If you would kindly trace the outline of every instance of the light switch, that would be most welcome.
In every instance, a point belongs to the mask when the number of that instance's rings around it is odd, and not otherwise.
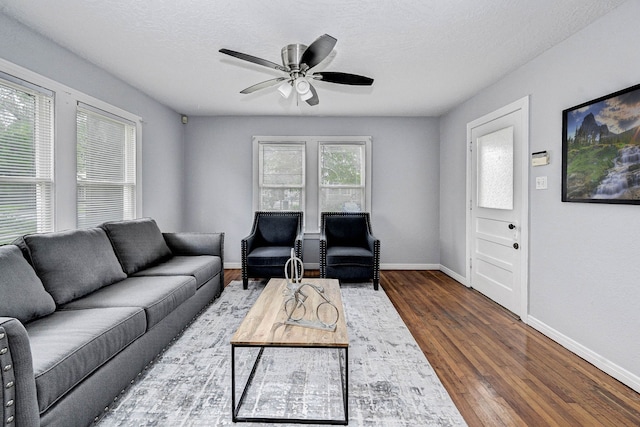
[[[536,189],[538,190],[543,189],[547,189],[547,176],[539,176],[541,177],[536,177]]]

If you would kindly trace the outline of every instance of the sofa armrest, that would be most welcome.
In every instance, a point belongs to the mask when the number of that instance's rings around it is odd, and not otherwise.
[[[223,260],[224,252],[224,233],[206,233],[184,232],[174,232],[170,233],[163,233],[164,238],[168,246],[174,255],[194,256],[197,255],[207,255],[218,256]]]
[[[14,318],[0,317],[0,375],[1,379],[0,400],[0,426],[39,426],[40,422],[31,351],[26,330],[20,321]]]

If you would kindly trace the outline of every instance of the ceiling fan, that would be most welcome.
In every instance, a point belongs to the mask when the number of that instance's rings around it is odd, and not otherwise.
[[[280,77],[261,82],[244,89],[239,93],[248,94],[266,88],[274,86],[279,83],[278,91],[283,97],[288,98],[294,90],[304,101],[313,106],[319,103],[318,95],[311,82],[315,80],[347,85],[368,86],[372,85],[374,80],[368,77],[349,73],[325,71],[321,72],[314,72],[310,70],[324,60],[332,51],[337,41],[334,37],[324,34],[308,46],[301,44],[289,44],[281,49],[282,65],[250,55],[227,49],[220,49],[219,52],[250,62],[287,73],[287,77]]]

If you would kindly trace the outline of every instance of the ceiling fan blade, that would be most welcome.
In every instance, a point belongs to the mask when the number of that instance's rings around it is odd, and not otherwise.
[[[373,85],[374,79],[364,76],[346,73],[338,72],[318,72],[313,75],[315,79],[320,75],[320,80],[332,83],[342,84],[349,85],[357,85],[368,86]]]
[[[267,67],[286,72],[289,72],[286,68],[279,64],[260,58],[239,52],[223,48],[219,50],[219,52],[250,62]]]
[[[334,37],[324,34],[316,39],[304,52],[300,60],[300,64],[306,64],[309,70],[310,69],[317,65],[328,56],[333,49],[337,41]]]
[[[313,106],[318,105],[319,101],[318,95],[315,89],[311,84],[310,87],[310,91],[312,92],[313,96],[305,101],[311,106]]]
[[[258,83],[249,87],[248,87],[240,92],[240,93],[245,94],[253,93],[254,92],[265,88],[270,87],[278,83],[287,79],[287,77],[280,77],[278,78],[272,79]]]

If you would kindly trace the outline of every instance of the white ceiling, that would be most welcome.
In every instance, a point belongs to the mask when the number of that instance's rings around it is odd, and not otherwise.
[[[0,10],[177,111],[189,115],[313,115],[336,116],[438,116],[581,29],[624,2],[617,0],[296,0],[0,0]],[[246,96],[239,93],[243,88],[282,75],[277,71],[218,53],[219,48],[228,48],[279,63],[281,47],[293,43],[309,44],[324,32],[338,39],[334,53],[313,70],[339,71],[369,76],[375,79],[373,87],[357,87],[315,82],[321,104],[312,108],[302,101],[280,98],[275,86]]]

